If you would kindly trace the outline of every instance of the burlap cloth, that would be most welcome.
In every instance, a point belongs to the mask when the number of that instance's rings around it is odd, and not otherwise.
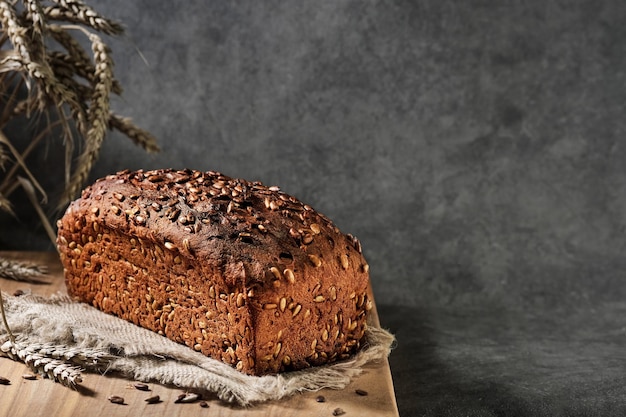
[[[80,365],[81,357],[99,355],[106,359],[104,370],[98,364],[83,360],[82,367],[88,371],[115,372],[138,381],[175,385],[183,389],[213,392],[224,401],[236,403],[245,406],[270,400],[277,400],[298,392],[325,388],[342,389],[355,377],[361,373],[365,364],[382,360],[389,355],[394,339],[390,333],[370,323],[366,331],[366,340],[362,349],[352,357],[339,363],[276,375],[259,377],[246,375],[221,362],[207,357],[157,334],[105,313],[85,304],[74,302],[66,296],[58,295],[47,298],[32,295],[12,296],[3,293],[7,321],[19,346],[44,345],[51,351],[56,347],[66,352],[72,351],[72,360]],[[0,324],[0,343],[6,351],[11,342],[5,326]],[[83,356],[74,354],[78,352],[84,352]]]

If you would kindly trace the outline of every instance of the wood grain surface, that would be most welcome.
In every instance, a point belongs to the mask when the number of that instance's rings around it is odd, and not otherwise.
[[[93,417],[140,416],[295,416],[331,416],[338,414],[337,409],[342,409],[345,417],[398,416],[390,369],[387,360],[367,366],[364,372],[343,390],[324,390],[299,394],[283,400],[260,404],[244,409],[223,403],[215,398],[207,398],[208,408],[201,407],[198,402],[186,404],[175,403],[176,398],[182,393],[180,389],[149,383],[150,392],[137,390],[133,385],[133,381],[113,375],[83,373],[83,382],[78,389],[71,389],[47,379],[26,380],[22,376],[31,372],[25,364],[0,357],[0,376],[10,379],[10,385],[0,385],[0,416],[86,416]],[[30,291],[39,295],[49,295],[65,291],[62,270],[55,252],[0,252],[0,257],[22,260],[47,265],[49,271],[42,284],[29,284],[0,278],[0,290],[10,294],[18,290]],[[111,403],[108,398],[113,395],[124,397],[124,405]],[[155,404],[147,404],[144,399],[157,394],[162,401]],[[325,402],[319,402],[315,399],[320,395],[325,398]],[[358,395],[356,390],[364,390],[368,395]],[[378,322],[375,305],[372,312]]]

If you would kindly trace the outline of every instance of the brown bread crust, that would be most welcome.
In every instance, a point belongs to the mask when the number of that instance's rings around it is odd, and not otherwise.
[[[231,178],[215,172],[156,170],[118,173],[99,180],[84,190],[81,197],[72,203],[58,224],[57,244],[64,270],[68,293],[77,299],[161,334],[202,353],[225,362],[248,374],[261,375],[301,369],[346,358],[360,347],[366,326],[366,313],[372,307],[366,293],[369,280],[368,267],[357,238],[342,234],[331,221],[305,204],[273,187]]]

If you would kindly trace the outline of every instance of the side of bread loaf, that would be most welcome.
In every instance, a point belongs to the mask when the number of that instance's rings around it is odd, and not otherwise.
[[[369,279],[368,266],[362,255],[360,244],[354,237],[342,234],[330,220],[307,205],[273,187],[228,177],[215,172],[157,170],[149,171],[120,172],[97,181],[83,191],[82,196],[71,204],[58,224],[57,244],[64,270],[68,293],[74,297],[231,365],[245,373],[257,375],[301,369],[346,358],[359,348],[366,326],[366,313],[372,307],[366,293]]]

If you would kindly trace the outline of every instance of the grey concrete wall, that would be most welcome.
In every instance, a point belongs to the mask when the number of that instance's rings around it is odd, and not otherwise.
[[[531,309],[544,306],[565,308],[621,299],[625,296],[626,157],[624,105],[626,101],[626,8],[621,1],[438,1],[217,1],[111,0],[93,3],[103,14],[122,21],[127,27],[126,38],[112,41],[117,74],[126,94],[113,107],[157,135],[164,152],[150,157],[119,135],[108,136],[91,179],[125,168],[185,167],[218,170],[228,175],[275,184],[333,218],[342,230],[360,237],[370,266],[378,304],[466,306],[483,302],[510,308]],[[32,228],[33,216],[25,209],[18,222],[1,217],[0,249],[40,248],[47,246],[42,230]]]

